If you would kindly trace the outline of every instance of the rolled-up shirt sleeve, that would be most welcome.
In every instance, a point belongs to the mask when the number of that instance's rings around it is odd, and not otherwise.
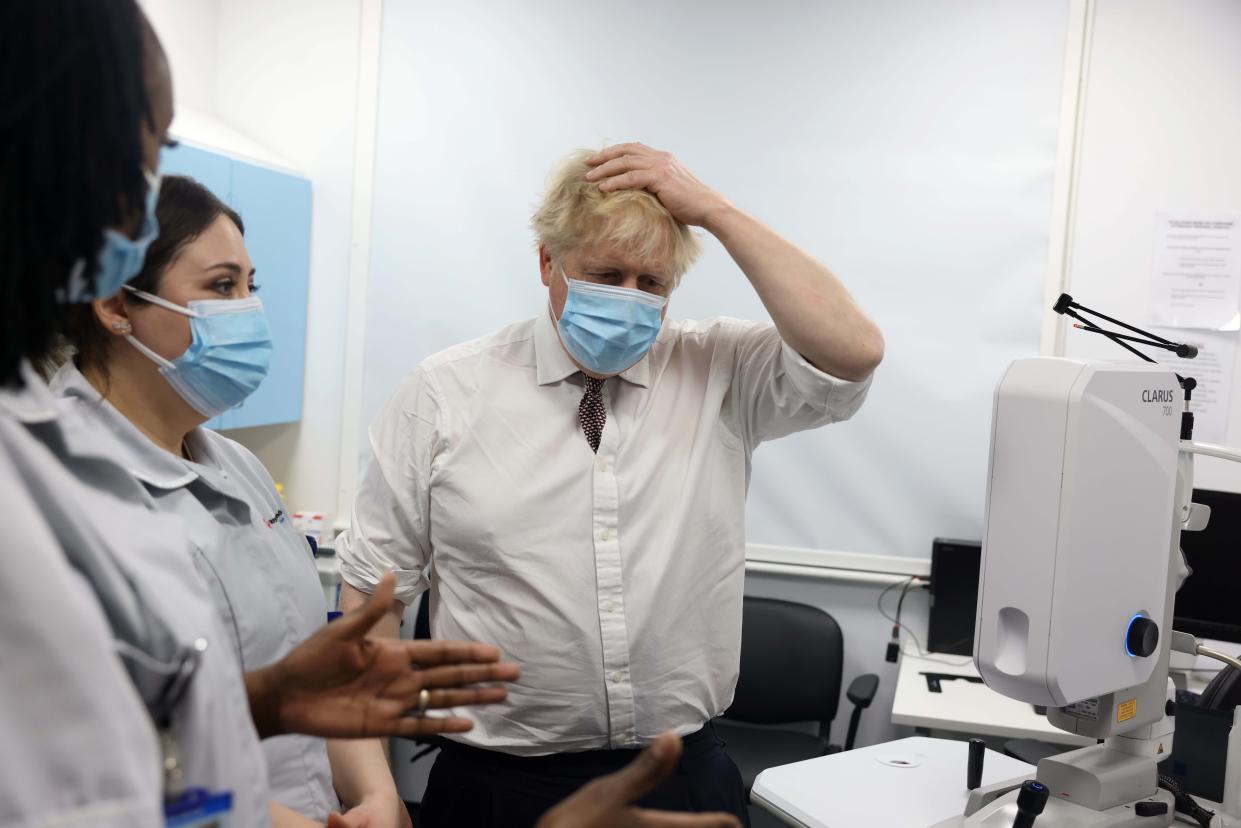
[[[774,325],[730,320],[727,329],[734,343],[734,360],[727,408],[728,420],[750,450],[762,442],[850,418],[861,406],[870,387],[871,377],[856,382],[839,379],[818,369],[783,341]]]
[[[432,559],[429,534],[430,484],[431,468],[440,435],[440,408],[429,377],[417,369],[383,408],[368,431],[371,457],[360,483],[352,509],[350,527],[336,540],[343,581],[364,592],[373,592],[379,580],[390,570],[397,575],[395,598],[407,605],[428,586],[426,571]]]

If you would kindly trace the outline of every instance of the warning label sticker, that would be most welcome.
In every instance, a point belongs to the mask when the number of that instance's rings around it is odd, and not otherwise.
[[[1117,709],[1117,722],[1124,722],[1137,716],[1137,707],[1136,698],[1122,702]]]
[[[1092,721],[1097,721],[1099,713],[1099,703],[1098,698],[1089,698],[1064,707],[1063,710],[1066,714],[1080,719]]]

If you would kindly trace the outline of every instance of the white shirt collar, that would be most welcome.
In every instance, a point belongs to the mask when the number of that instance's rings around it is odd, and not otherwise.
[[[538,385],[547,385],[562,381],[580,371],[562,344],[550,308],[546,312],[539,315],[536,319],[534,337],[537,378]],[[620,378],[632,384],[645,388],[649,386],[650,366],[650,352],[648,351],[637,363],[619,374]]]

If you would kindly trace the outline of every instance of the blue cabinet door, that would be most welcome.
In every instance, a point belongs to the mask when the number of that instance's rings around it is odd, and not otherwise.
[[[247,250],[256,269],[255,281],[267,315],[273,338],[273,351],[269,373],[260,388],[239,407],[221,415],[220,429],[292,422],[300,419],[303,398],[311,215],[311,186],[307,179],[241,161],[233,161],[231,202],[244,221]]]
[[[293,422],[300,419],[304,384],[306,326],[312,198],[310,182],[306,178],[231,158],[226,155],[183,143],[162,153],[161,173],[192,176],[239,213],[244,223],[246,248],[256,269],[255,278],[273,336],[273,353],[269,373],[260,388],[240,406],[206,423],[209,428],[224,429]]]

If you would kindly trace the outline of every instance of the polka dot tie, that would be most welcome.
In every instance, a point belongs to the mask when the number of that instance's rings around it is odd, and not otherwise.
[[[601,392],[604,380],[583,375],[585,390],[579,406],[578,417],[579,424],[593,452],[597,453],[606,419],[604,404]]]

